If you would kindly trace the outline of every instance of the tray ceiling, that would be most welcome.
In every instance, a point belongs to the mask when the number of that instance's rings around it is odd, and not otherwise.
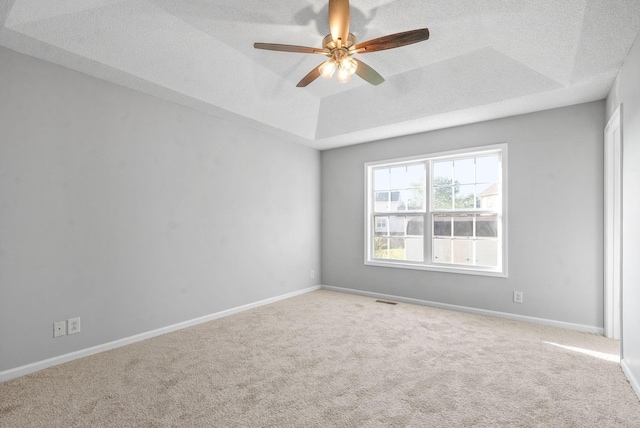
[[[374,87],[356,77],[344,84],[320,78],[304,89],[295,86],[300,79],[323,61],[323,56],[255,50],[252,44],[257,41],[320,47],[322,38],[329,33],[326,0],[231,1],[211,0],[9,0],[0,5],[0,45],[42,59],[203,111],[251,126],[318,149],[324,149],[590,101],[605,98],[640,28],[640,3],[636,0],[483,0],[351,0],[351,31],[361,41],[407,30],[428,27],[432,36],[428,41],[405,47],[358,56],[387,79],[382,85]]]

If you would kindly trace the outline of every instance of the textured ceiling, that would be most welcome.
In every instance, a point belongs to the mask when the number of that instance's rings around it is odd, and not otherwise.
[[[275,52],[253,49],[254,41],[321,47],[322,38],[328,34],[327,0],[39,0],[3,0],[0,4],[0,44],[11,49],[269,132],[315,148],[324,149],[605,98],[640,28],[640,0],[351,0],[351,31],[361,41],[403,31],[429,27],[431,37],[427,42],[358,56],[387,79],[381,86],[372,86],[356,77],[344,84],[320,78],[305,88],[297,88],[295,83],[324,60],[320,55]]]

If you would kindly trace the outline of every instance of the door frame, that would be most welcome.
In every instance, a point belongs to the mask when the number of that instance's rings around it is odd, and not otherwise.
[[[605,200],[604,215],[605,224],[604,231],[604,263],[604,330],[607,337],[619,340],[622,335],[622,197],[622,104],[614,112],[605,128],[604,135],[604,196]],[[622,357],[622,344],[621,346],[621,359]]]

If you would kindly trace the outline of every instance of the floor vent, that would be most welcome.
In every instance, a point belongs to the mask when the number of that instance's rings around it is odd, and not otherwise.
[[[397,305],[397,303],[395,302],[386,301],[382,300],[376,300],[377,303],[382,303],[392,305]]]

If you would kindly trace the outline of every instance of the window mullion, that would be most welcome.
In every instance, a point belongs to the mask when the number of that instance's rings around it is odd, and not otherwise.
[[[431,194],[432,190],[431,163],[430,159],[424,162],[425,173],[424,177],[423,202],[424,211],[423,216],[423,264],[430,264],[432,261],[432,256],[433,234],[431,209],[433,199]]]

